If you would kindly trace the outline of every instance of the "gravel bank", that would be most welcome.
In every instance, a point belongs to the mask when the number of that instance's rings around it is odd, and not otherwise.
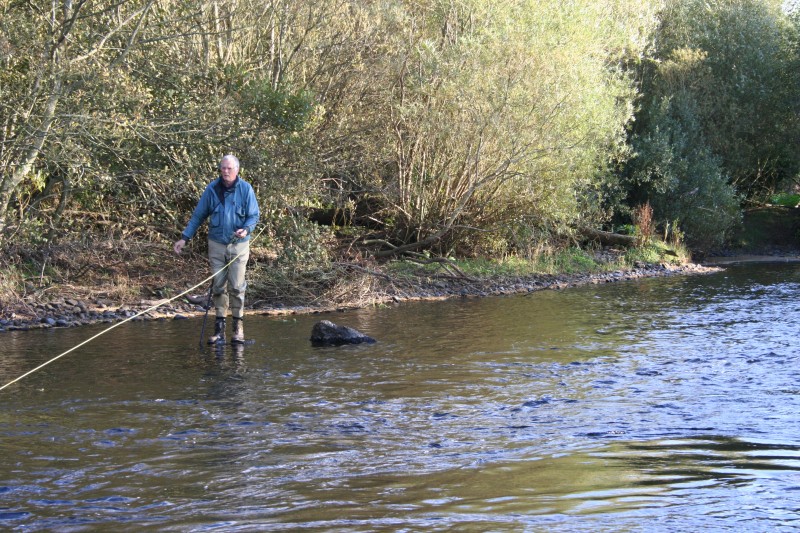
[[[701,274],[719,271],[721,267],[690,264],[677,266],[664,264],[656,265],[637,264],[634,268],[597,274],[559,275],[541,275],[496,279],[481,279],[443,278],[402,283],[386,283],[377,290],[369,301],[360,305],[376,305],[418,300],[481,297],[526,293],[542,290],[558,290],[581,285],[611,283],[648,277]],[[0,319],[0,332],[55,328],[63,328],[102,323],[114,323],[123,320],[143,321],[148,320],[177,320],[205,314],[205,295],[192,295],[174,300],[142,300],[134,304],[121,305],[102,299],[88,301],[67,297],[54,299],[48,303],[20,304],[16,310],[6,310],[6,316]],[[358,305],[335,305],[290,306],[281,304],[265,305],[257,303],[246,311],[250,315],[274,315],[308,314],[355,309]]]

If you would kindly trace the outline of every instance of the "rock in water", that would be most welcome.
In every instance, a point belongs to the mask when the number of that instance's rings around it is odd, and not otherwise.
[[[376,340],[354,329],[347,326],[341,326],[327,320],[323,320],[315,324],[313,327],[310,340],[313,346],[338,346],[348,344],[375,343]]]

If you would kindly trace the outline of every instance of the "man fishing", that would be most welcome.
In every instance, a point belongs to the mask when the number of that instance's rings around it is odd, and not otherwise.
[[[233,320],[232,344],[244,344],[243,318],[246,283],[245,275],[246,265],[249,258],[249,243],[251,235],[259,220],[260,212],[256,197],[252,186],[238,175],[240,167],[239,159],[232,155],[224,155],[219,166],[220,177],[211,182],[205,189],[180,239],[174,243],[174,252],[179,254],[204,221],[209,217],[208,242],[208,257],[211,270],[214,275],[211,289],[216,313],[214,334],[208,340],[208,344],[225,343],[226,317],[229,306]]]

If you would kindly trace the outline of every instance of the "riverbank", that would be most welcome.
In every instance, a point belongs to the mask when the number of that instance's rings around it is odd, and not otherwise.
[[[582,285],[612,283],[649,277],[702,274],[720,271],[720,266],[707,266],[691,263],[682,265],[637,263],[631,268],[599,273],[567,274],[539,274],[524,276],[502,276],[476,278],[472,276],[446,276],[419,278],[395,278],[379,272],[364,273],[371,278],[367,294],[360,293],[333,305],[325,302],[295,305],[275,300],[265,301],[254,297],[245,314],[273,316],[341,311],[376,305],[393,305],[416,300],[442,300],[452,298],[470,298],[527,293],[542,290],[558,290]],[[148,320],[175,320],[204,315],[207,293],[190,292],[183,296],[157,299],[140,299],[123,303],[104,297],[82,298],[79,291],[65,287],[62,295],[43,301],[21,301],[15,306],[6,304],[4,315],[0,320],[0,332],[73,327],[101,323],[114,323],[123,320],[141,321]]]

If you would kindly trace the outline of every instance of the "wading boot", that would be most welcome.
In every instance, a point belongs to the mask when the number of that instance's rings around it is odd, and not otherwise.
[[[233,322],[233,334],[231,338],[231,344],[245,344],[245,339],[243,331],[243,319],[234,317]]]
[[[208,340],[208,344],[225,343],[225,336],[226,322],[224,317],[217,317],[215,321],[215,328],[214,333]]]

